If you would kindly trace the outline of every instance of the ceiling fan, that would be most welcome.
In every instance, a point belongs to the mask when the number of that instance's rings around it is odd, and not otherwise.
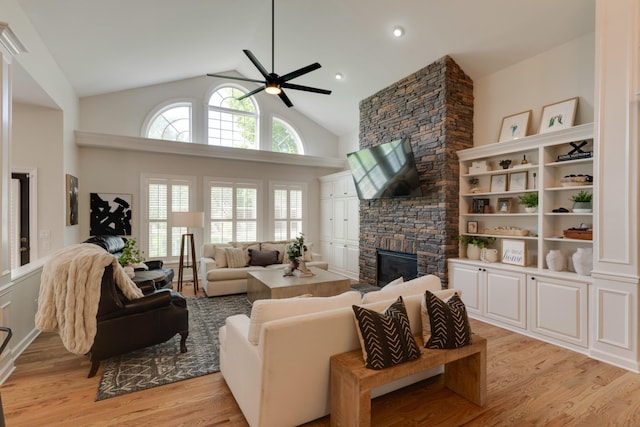
[[[293,107],[292,103],[283,90],[285,88],[329,95],[332,91],[312,87],[299,85],[287,82],[293,79],[322,67],[317,62],[284,75],[280,76],[274,72],[274,38],[275,0],[272,1],[272,72],[268,73],[267,71],[252,53],[247,49],[242,50],[263,76],[265,80],[259,80],[247,78],[214,74],[207,74],[207,76],[218,77],[260,83],[264,85],[236,99],[241,100],[254,95],[264,90],[269,94],[278,95],[280,98],[288,107]]]

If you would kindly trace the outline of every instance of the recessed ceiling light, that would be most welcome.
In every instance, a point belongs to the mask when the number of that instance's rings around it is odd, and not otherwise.
[[[404,28],[400,26],[396,26],[393,30],[393,33],[394,37],[398,38],[402,37],[405,33],[405,32]]]
[[[335,79],[338,80],[342,80],[344,79],[344,75],[340,73],[336,73],[335,75]]]

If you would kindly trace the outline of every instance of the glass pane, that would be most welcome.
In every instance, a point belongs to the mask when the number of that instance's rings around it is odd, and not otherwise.
[[[283,219],[287,219],[288,215],[288,211],[287,190],[282,190],[276,189],[273,194],[274,202],[274,217],[276,220]]]
[[[181,241],[182,235],[188,233],[187,228],[185,227],[172,227],[171,244],[171,256],[179,257],[180,255]]]
[[[172,212],[189,212],[189,186],[180,184],[181,185],[174,184],[171,188],[172,207],[171,208]]]
[[[289,214],[290,219],[302,219],[302,190],[291,190],[289,194],[290,196],[290,216]]]
[[[282,120],[274,118],[272,122],[272,151],[279,152],[299,154],[303,154],[301,141],[297,133],[293,129],[292,127]]]
[[[233,218],[233,189],[230,187],[211,187],[211,219],[229,219]]]
[[[257,229],[255,221],[237,221],[237,230],[236,237],[237,241],[242,242],[252,242],[257,240],[257,236],[256,229]]]
[[[288,222],[286,221],[276,221],[274,225],[274,240],[285,240],[289,239],[289,237],[287,227]]]
[[[149,248],[148,252],[150,258],[165,257],[167,254],[167,226],[166,222],[150,222],[149,227]]]
[[[236,215],[237,219],[257,219],[257,190],[249,188],[238,188],[236,191],[237,198],[236,202],[237,206],[236,211]]]
[[[290,224],[290,238],[296,238],[301,232],[302,234],[302,221],[291,221]]]
[[[149,184],[148,194],[149,220],[167,220],[167,185],[163,184]]]
[[[191,121],[191,106],[183,104],[176,104],[167,107],[154,118],[149,126],[147,136],[151,138],[178,141],[187,142],[191,141],[190,133]]]
[[[211,223],[210,227],[211,231],[210,239],[212,243],[226,243],[234,240],[233,237],[233,223],[230,221],[216,221]]]

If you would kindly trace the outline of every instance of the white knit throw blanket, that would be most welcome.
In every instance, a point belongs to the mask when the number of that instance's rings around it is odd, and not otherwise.
[[[97,328],[97,314],[101,290],[101,282],[105,266],[113,265],[115,283],[129,300],[142,297],[142,292],[127,275],[115,256],[95,244],[84,243],[67,247],[53,253],[50,259],[43,267],[38,303],[38,310],[35,317],[36,328],[45,332],[58,332],[66,349],[75,354],[85,354],[89,352],[93,344]]]

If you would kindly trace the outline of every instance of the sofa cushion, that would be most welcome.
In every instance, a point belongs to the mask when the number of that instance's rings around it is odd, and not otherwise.
[[[431,335],[429,339],[425,344],[425,348],[436,349],[452,349],[468,345],[472,343],[471,330],[465,306],[459,296],[455,294],[449,298],[446,302],[427,290],[425,293],[426,304],[429,315],[431,330]]]
[[[230,244],[226,243],[208,243],[203,245],[203,250],[202,257],[215,259],[215,253],[216,249],[220,248],[229,247],[234,247]]]
[[[386,288],[387,288],[387,292],[391,291],[391,290],[393,287],[398,285],[404,283],[404,278],[401,276],[385,285],[381,290],[383,290]]]
[[[243,251],[246,260],[245,265],[249,265],[250,259],[248,249],[260,250],[260,243],[258,242],[231,242],[232,245],[236,248],[241,248]]]
[[[228,248],[232,248],[231,246],[217,245],[214,250],[214,258],[216,265],[217,268],[224,268],[228,267],[228,263],[226,253],[226,249]]]
[[[423,294],[427,290],[435,291],[441,289],[441,283],[440,278],[434,275],[426,275],[402,283],[391,286],[388,285],[384,287],[379,291],[369,292],[364,295],[362,301],[364,304],[380,301],[389,300],[393,300],[400,296],[405,296],[419,294]]]
[[[286,252],[286,248],[287,244],[291,243],[291,241],[271,241],[269,242],[261,242],[260,246],[260,250],[265,251],[273,251],[275,250],[279,252],[278,257],[278,262],[281,263],[285,262]]]
[[[408,361],[417,359],[420,355],[420,350],[413,336],[407,313],[401,295],[397,300],[382,313],[363,307],[354,304],[353,308],[357,323],[357,329],[360,337],[366,367],[377,370],[389,367]]]
[[[258,345],[259,339],[263,324],[267,322],[299,315],[320,312],[340,308],[349,307],[360,302],[360,293],[355,291],[348,291],[338,295],[329,297],[294,298],[261,300],[256,300],[253,304],[250,319],[250,324],[248,334],[248,339],[251,344]]]
[[[278,258],[280,253],[276,250],[270,251],[262,251],[251,249],[249,249],[250,260],[249,265],[252,266],[266,266],[279,263]]]
[[[248,263],[245,257],[244,252],[241,248],[225,248],[225,252],[227,263],[229,268],[237,268],[246,266]]]
[[[263,271],[265,267],[253,266],[247,266],[240,268],[227,268],[213,269],[208,271],[206,275],[207,281],[213,282],[220,281],[237,280],[241,279],[246,281],[248,276],[246,275],[250,271]],[[246,292],[246,289],[242,292]]]

